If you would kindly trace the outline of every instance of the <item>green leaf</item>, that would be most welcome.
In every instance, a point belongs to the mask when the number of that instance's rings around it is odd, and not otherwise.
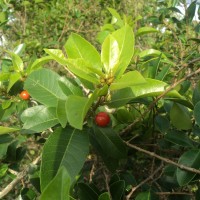
[[[198,103],[200,100],[200,82],[198,82],[195,87],[193,91],[192,101],[194,105]]]
[[[118,90],[126,87],[133,86],[146,83],[146,81],[144,77],[137,71],[131,71],[126,73],[122,76],[122,77],[116,80],[110,85],[110,89],[111,91],[114,90]]]
[[[151,195],[153,194],[149,191],[145,191],[147,192],[142,192],[137,195],[135,199],[136,200],[155,200],[158,198],[154,197],[154,195]]]
[[[189,139],[188,135],[183,132],[175,131],[169,131],[164,137],[164,139],[169,141],[177,145],[179,145],[185,147],[192,147],[192,148],[194,147],[193,143],[191,139]]]
[[[21,44],[20,44],[14,48],[14,53],[20,56],[24,51],[26,47],[26,45],[27,44],[23,43]]]
[[[24,68],[24,65],[22,59],[16,54],[12,52],[8,51],[6,51],[11,57],[14,69],[16,72],[22,72]]]
[[[53,179],[47,186],[42,193],[40,200],[50,200],[54,199],[65,200],[70,200],[70,195],[69,197],[70,189],[70,177],[65,167],[61,166],[63,167],[60,167],[56,175]]]
[[[167,85],[166,83],[158,80],[146,78],[146,83],[140,85],[136,85],[132,87],[120,89],[121,90],[112,91],[111,96],[111,100],[109,104],[112,107],[118,107],[123,106],[130,101],[141,97],[148,97],[157,96],[165,92]],[[183,98],[176,90],[172,90],[166,94],[166,97],[171,97],[178,98],[182,99]]]
[[[88,98],[84,97],[77,96],[73,95],[72,95],[67,98],[66,106],[66,110],[68,118],[69,124],[74,127],[78,129],[82,129],[84,118],[88,109],[88,105],[87,107],[88,102]]]
[[[1,126],[0,127],[0,135],[3,134],[15,132],[20,130],[20,128],[9,127]]]
[[[7,92],[9,92],[13,85],[21,78],[21,74],[16,72],[17,73],[14,73],[10,74],[9,80],[9,84],[7,88]]]
[[[45,52],[51,56],[51,58],[52,58],[58,62],[60,64],[65,66],[66,64],[66,59],[67,59],[64,55],[62,51],[63,50],[55,49],[44,49]]]
[[[174,103],[170,111],[170,118],[171,122],[177,129],[182,130],[180,129],[184,130],[187,130],[192,128],[192,123],[190,115],[188,109],[186,107],[176,103]]]
[[[7,172],[9,168],[7,164],[0,164],[0,178],[1,178],[6,175]]]
[[[11,73],[6,72],[2,72],[1,70],[0,77],[0,83],[1,81],[5,81],[9,80],[10,74]]]
[[[150,27],[141,27],[143,28],[139,28],[136,33],[137,38],[138,37],[145,34],[153,33],[158,32],[158,30],[154,28]]]
[[[168,59],[167,58],[161,51],[153,49],[148,49],[146,50],[145,50],[139,53],[139,57],[142,58],[146,56],[156,56],[159,57],[162,53],[162,58]]]
[[[99,71],[102,71],[102,66],[100,56],[98,52],[95,48],[94,46],[93,46],[86,40],[79,35],[74,33],[72,33],[64,46],[67,54],[69,58],[74,59],[76,59],[80,58],[86,61],[90,64],[91,68],[95,69]]]
[[[56,73],[48,69],[43,68],[45,69],[40,69],[31,73],[28,77],[25,82],[24,88],[28,91],[32,98],[45,105],[51,107],[56,107],[58,98],[59,99],[66,99],[66,97],[64,93],[62,91],[58,83],[58,81],[60,78],[60,76]]]
[[[23,128],[24,129],[29,132],[31,133],[40,132],[45,130],[49,128],[54,126],[54,125],[58,124],[58,120],[56,116],[56,109],[54,108],[50,108],[43,105],[41,105],[37,106],[31,107],[27,109],[22,113],[21,118],[22,122],[24,123]]]
[[[97,100],[98,96],[101,94],[101,90],[97,90],[99,89],[95,90],[90,98],[82,97],[74,95],[69,96],[67,99],[66,103],[66,107],[67,117],[70,125],[78,129],[82,129],[83,124],[84,120],[85,117],[93,102]]]
[[[41,189],[43,192],[45,188],[55,176],[59,168],[63,166],[66,168],[71,179],[72,184],[82,167],[88,154],[89,148],[89,144],[88,135],[85,130],[80,131],[76,129],[74,129],[67,127],[64,129],[59,128],[50,135],[43,148],[42,156],[41,171]]]
[[[99,83],[99,79],[93,71],[91,70],[90,65],[89,63],[84,60],[80,58],[81,59],[68,59],[66,60],[67,68],[78,77],[82,78],[92,83],[97,84]],[[94,71],[96,72],[98,73],[98,71]],[[100,76],[101,74],[101,73],[99,74]]]
[[[186,12],[184,20],[185,20],[187,24],[192,22],[193,19],[195,15],[196,9],[196,3],[198,2],[194,1],[189,5],[189,6],[186,11]]]
[[[196,104],[194,108],[194,115],[195,121],[199,127],[200,125],[200,101],[197,103]]]
[[[109,8],[107,8],[112,15],[112,24],[116,24],[117,26],[121,27],[125,24],[124,23],[117,11],[115,9],[111,8],[107,7]]]
[[[65,128],[67,124],[67,114],[66,109],[67,103],[66,105],[66,100],[58,99],[56,110],[57,117],[59,122],[63,128]]]
[[[101,60],[104,65],[104,69],[106,74],[112,74],[114,75],[119,64],[119,60],[120,52],[118,43],[116,39],[111,35],[109,35],[104,41],[102,45],[101,58]]]
[[[98,200],[111,200],[108,192],[105,192],[101,194],[98,198]]]
[[[124,180],[120,180],[116,182],[114,182],[114,183],[110,185],[110,192],[113,200],[121,199],[124,193],[125,189],[125,182]]]
[[[27,69],[27,70],[29,73],[36,70],[41,67],[45,64],[52,60],[52,57],[50,56],[47,56],[40,58],[34,61]]]
[[[6,100],[2,102],[2,109],[4,109],[4,110],[10,107],[12,103],[12,100],[10,99],[8,100]]]
[[[119,52],[119,62],[118,67],[116,70],[116,78],[122,77],[121,76],[125,71],[131,60],[134,52],[134,34],[132,29],[129,25],[125,24],[122,28],[112,33],[112,35],[116,40],[118,44]]]
[[[91,188],[88,184],[82,183],[78,183],[78,196],[80,200],[98,200],[98,193],[97,195],[96,191],[94,191],[92,187]]]
[[[197,169],[199,169],[200,163],[200,150],[196,149],[192,149],[184,153],[180,158],[178,163],[181,165],[185,165],[185,166]],[[180,168],[177,168],[176,175],[178,183],[181,186],[187,185],[195,176],[196,174],[194,173],[179,169]]]
[[[105,153],[104,147],[100,144],[99,143],[98,138],[96,138],[96,135],[92,132],[94,131],[91,131],[89,137],[90,135],[90,142],[95,150],[97,151],[95,152],[98,152],[103,160],[103,161],[108,169],[110,170],[108,171],[114,172],[115,172],[115,171],[118,167],[119,163],[119,159],[114,158],[113,159],[112,154],[109,154]]]
[[[105,154],[107,154],[114,158],[119,159],[126,158],[127,152],[126,146],[124,144],[122,140],[119,136],[113,129],[108,127],[102,128],[95,125],[93,127],[93,133],[95,137],[96,140],[103,150]],[[110,152],[111,150],[112,148],[112,153]]]
[[[61,77],[58,82],[60,87],[65,95],[68,96],[74,94],[74,95],[83,96],[83,92],[80,87],[80,86],[74,84],[70,79],[65,77]]]

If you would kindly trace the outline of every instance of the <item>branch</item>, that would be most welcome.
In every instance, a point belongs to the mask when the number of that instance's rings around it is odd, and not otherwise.
[[[155,192],[156,194],[161,196],[164,195],[184,195],[193,196],[194,194],[193,193],[181,192]]]
[[[0,193],[0,199],[1,199],[9,193],[18,183],[19,182],[25,177],[28,171],[29,167],[28,166],[21,172],[17,173],[17,174],[16,178],[3,189]],[[37,157],[31,164],[35,165],[40,161],[40,157]]]
[[[131,144],[127,142],[124,143],[131,148],[135,149],[148,155],[152,157],[154,157],[165,162],[166,163],[171,164],[183,170],[185,170],[193,173],[200,174],[200,170],[198,170],[194,168],[188,167],[184,165],[179,164],[167,158],[165,158],[147,150],[141,148],[133,144]]]
[[[154,171],[150,176],[137,185],[138,186],[132,187],[132,188],[128,195],[126,196],[126,200],[129,200],[134,192],[135,191],[147,182],[151,180],[152,178],[153,180],[153,178],[163,167],[163,165],[162,165]]]
[[[197,70],[187,75],[181,79],[177,81],[171,85],[161,94],[155,99],[141,115],[140,117],[136,119],[133,123],[130,124],[124,129],[120,132],[120,135],[122,135],[132,129],[132,127],[134,127],[136,123],[140,121],[155,105],[160,99],[165,97],[167,93],[174,89],[178,85],[188,79],[195,75],[199,74],[200,72],[200,68],[197,69]],[[189,64],[199,61],[200,61],[200,58],[196,58],[198,59],[195,59],[189,62]]]

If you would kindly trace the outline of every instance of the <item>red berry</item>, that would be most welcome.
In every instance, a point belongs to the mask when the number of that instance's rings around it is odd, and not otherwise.
[[[30,97],[29,93],[25,90],[20,93],[20,96],[23,100],[27,100],[31,98]]]
[[[105,112],[99,112],[95,117],[95,121],[98,126],[104,127],[108,125],[110,121],[110,116]]]

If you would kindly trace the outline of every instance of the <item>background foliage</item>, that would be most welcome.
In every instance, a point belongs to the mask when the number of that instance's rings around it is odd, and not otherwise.
[[[63,0],[55,1],[36,0],[32,1],[16,1],[9,0],[0,2],[0,49],[0,104],[0,176],[1,190],[0,197],[4,199],[20,198],[25,199],[81,199],[103,200],[111,199],[115,200],[126,199],[200,199],[199,173],[200,157],[199,145],[200,119],[199,51],[200,17],[199,1],[170,0],[112,1]],[[105,111],[109,113],[112,122],[105,128],[98,127],[93,121],[95,114],[100,111]],[[30,101],[20,100],[19,93],[24,89],[28,90],[31,96]],[[11,188],[14,193],[5,187],[11,182],[13,184]]]

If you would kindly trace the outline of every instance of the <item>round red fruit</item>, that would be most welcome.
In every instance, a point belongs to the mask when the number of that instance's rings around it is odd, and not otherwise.
[[[103,127],[107,126],[109,124],[110,120],[110,115],[109,117],[108,113],[104,112],[99,112],[95,117],[95,121],[98,126]]]
[[[29,93],[25,90],[21,92],[20,95],[21,99],[25,100],[29,100],[30,98],[30,97]]]

